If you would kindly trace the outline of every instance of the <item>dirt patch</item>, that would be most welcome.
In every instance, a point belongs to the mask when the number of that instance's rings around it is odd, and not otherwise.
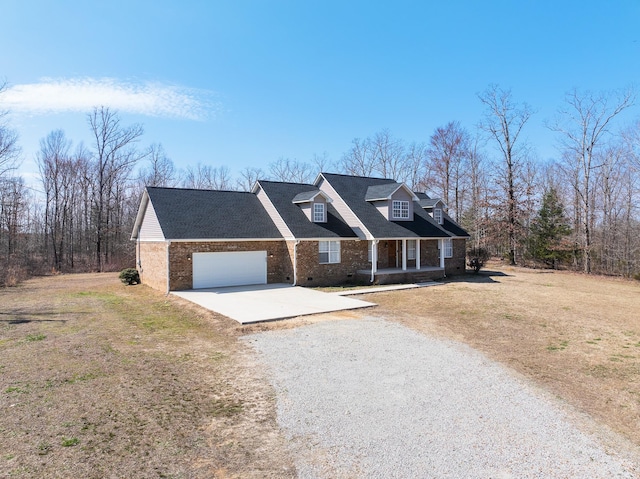
[[[462,341],[531,378],[548,390],[640,446],[640,284],[630,281],[568,273],[505,267],[490,265],[495,270],[451,280],[441,286],[368,295],[362,298],[380,304],[376,312],[418,330]]]
[[[275,420],[275,397],[253,355],[237,338],[244,331],[232,320],[203,310],[177,298],[167,297],[143,286],[128,287],[121,284],[115,274],[87,274],[33,279],[16,288],[0,289],[0,477],[174,477],[178,478],[295,477],[295,470]]]

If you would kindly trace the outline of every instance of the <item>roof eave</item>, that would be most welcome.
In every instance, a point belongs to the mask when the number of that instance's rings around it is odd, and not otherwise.
[[[136,217],[132,233],[130,240],[138,240],[140,230],[146,209],[150,200],[148,194],[147,189],[145,186]]]

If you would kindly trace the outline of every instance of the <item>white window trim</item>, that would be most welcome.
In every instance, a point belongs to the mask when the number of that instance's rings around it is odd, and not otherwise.
[[[416,258],[416,240],[408,240],[407,243],[407,260],[415,260]]]
[[[319,264],[335,264],[340,263],[340,241],[319,241]],[[322,261],[321,257],[322,253],[327,255],[327,261]]]
[[[442,209],[438,208],[435,208],[434,210],[434,214],[433,216],[435,221],[439,224],[443,224],[443,214]]]
[[[326,222],[325,215],[326,208],[324,203],[313,203],[313,222],[320,223]],[[317,209],[315,208],[320,207]]]
[[[452,258],[453,256],[453,246],[452,239],[450,238],[445,238],[444,240],[443,238],[444,257],[447,258]]]
[[[392,200],[392,217],[395,219],[409,219],[410,212],[409,211],[409,201],[403,200]],[[397,210],[401,215],[395,215]],[[396,207],[397,204],[397,209]],[[405,208],[406,205],[406,210]]]
[[[368,241],[368,262],[370,262],[371,263],[373,259],[373,243],[372,241]]]

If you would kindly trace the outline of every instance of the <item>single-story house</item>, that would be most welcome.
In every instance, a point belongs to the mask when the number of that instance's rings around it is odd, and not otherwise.
[[[444,204],[391,179],[320,173],[313,184],[290,183],[258,180],[250,192],[147,187],[143,193],[132,236],[136,243],[136,261],[142,282],[162,291],[166,291],[255,284],[284,283],[305,286],[319,286],[358,282],[379,283],[421,281],[464,273],[467,233],[446,214]]]

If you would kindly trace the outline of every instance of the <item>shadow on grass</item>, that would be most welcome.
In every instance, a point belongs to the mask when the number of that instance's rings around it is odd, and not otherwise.
[[[13,311],[4,312],[0,311],[0,323],[10,324],[11,325],[26,324],[34,322],[37,323],[53,322],[58,323],[66,323],[67,319],[41,319],[41,317],[60,315],[60,312],[42,312],[34,313],[22,310],[11,310]],[[3,316],[9,316],[6,320]]]
[[[0,323],[5,323],[11,325],[26,324],[34,322],[37,323],[51,322],[60,323],[66,323],[68,320],[59,320],[37,319],[15,318],[17,319],[11,319],[7,320],[3,319],[0,319]]]
[[[448,277],[446,278],[445,282],[456,282],[479,283],[500,283],[500,281],[494,278],[504,277],[508,277],[513,276],[500,271],[486,270],[482,270],[477,273],[473,273],[472,271],[468,270],[466,274],[458,276]]]

